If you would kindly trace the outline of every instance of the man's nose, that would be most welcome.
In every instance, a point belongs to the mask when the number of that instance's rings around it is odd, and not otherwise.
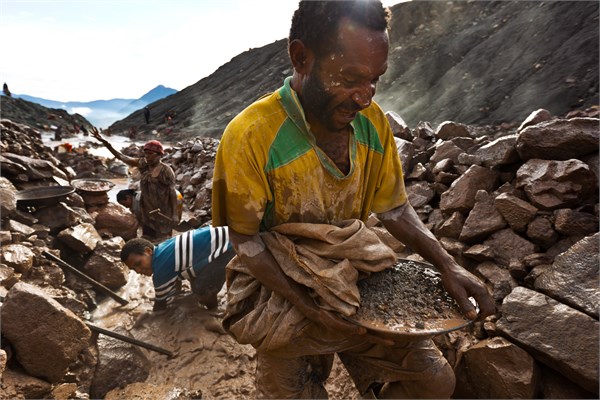
[[[373,87],[370,83],[369,85],[365,85],[355,91],[352,96],[353,101],[362,109],[367,108],[371,103],[375,92]]]

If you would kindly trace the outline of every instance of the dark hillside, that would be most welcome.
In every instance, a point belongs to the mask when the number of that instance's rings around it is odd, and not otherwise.
[[[382,78],[376,98],[386,111],[396,111],[411,127],[422,121],[437,123],[448,120],[472,124],[488,124],[504,122],[520,122],[535,109],[544,108],[556,115],[563,115],[573,109],[598,104],[599,47],[598,30],[599,2],[571,1],[543,2],[528,1],[466,2],[412,1],[393,6],[389,70]],[[282,39],[266,46],[242,53],[210,75],[176,94],[151,104],[152,114],[150,124],[145,126],[141,109],[111,126],[112,131],[128,131],[130,127],[148,133],[155,130],[174,139],[193,136],[218,137],[232,117],[261,95],[280,86],[284,77],[291,74],[286,47],[286,39]],[[169,126],[165,121],[164,115],[171,109],[176,116]]]

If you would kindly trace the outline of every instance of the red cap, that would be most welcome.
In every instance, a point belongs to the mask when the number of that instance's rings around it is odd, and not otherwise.
[[[160,154],[164,154],[163,146],[162,145],[159,141],[155,140],[148,141],[143,147],[144,150],[150,150],[156,152]]]

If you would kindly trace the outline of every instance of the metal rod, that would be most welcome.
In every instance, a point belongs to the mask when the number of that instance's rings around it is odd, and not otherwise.
[[[89,283],[111,297],[122,305],[128,304],[129,302],[99,282],[90,277],[69,264],[60,258],[51,253],[47,251],[43,251],[42,254],[53,261],[64,267]]]
[[[90,329],[94,331],[126,342],[132,344],[152,350],[166,355],[172,358],[173,353],[169,351],[154,345],[132,338],[123,335],[103,328],[97,326],[90,323],[86,322],[86,324]]]

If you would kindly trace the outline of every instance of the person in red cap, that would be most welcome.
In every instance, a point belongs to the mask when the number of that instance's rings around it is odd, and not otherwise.
[[[142,231],[142,237],[156,243],[172,236],[172,230],[179,220],[177,208],[177,193],[175,185],[175,175],[171,167],[161,161],[164,151],[162,144],[156,140],[149,140],[143,147],[143,157],[138,158],[126,156],[117,150],[94,128],[91,134],[102,143],[115,157],[129,165],[138,168],[141,174],[140,188],[141,194],[140,208]]]

